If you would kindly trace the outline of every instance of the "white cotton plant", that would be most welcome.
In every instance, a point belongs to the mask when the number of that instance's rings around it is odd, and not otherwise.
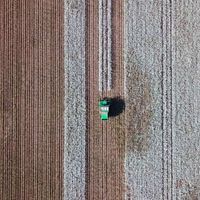
[[[108,65],[107,74],[107,89],[108,91],[111,90],[112,84],[112,21],[111,17],[112,9],[112,1],[110,0],[108,0],[107,13],[107,67]]]
[[[85,142],[86,124],[86,113],[85,90],[85,21],[85,0],[80,0],[72,1],[69,0],[64,2],[65,12],[65,19],[64,27],[65,31],[64,40],[64,51],[65,59],[64,57],[65,79],[65,97],[64,126],[64,178],[63,183],[64,199],[73,200],[79,199],[84,200],[85,198],[85,176],[86,172],[85,165],[85,150],[86,146]]]
[[[103,90],[106,91],[107,87],[107,81],[106,83],[107,75],[107,18],[106,5],[106,1],[108,0],[103,0],[103,28],[102,26],[103,30]]]
[[[102,70],[104,69],[102,69],[103,65],[102,67],[103,63],[103,0],[99,0],[99,91],[102,92],[103,88],[103,82],[102,84],[103,79],[102,78],[103,74]]]
[[[111,0],[99,0],[99,90],[100,92],[108,90],[108,91],[111,90],[112,82],[112,37],[112,18],[111,20],[112,5]]]

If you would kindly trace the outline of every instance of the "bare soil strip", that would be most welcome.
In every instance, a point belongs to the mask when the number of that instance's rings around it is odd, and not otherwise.
[[[64,84],[63,71],[63,3],[61,0],[41,1],[38,0],[32,1],[21,0],[17,1],[11,0],[2,2],[0,9],[1,16],[0,35],[0,61],[0,145],[0,199],[18,199],[22,200],[33,199],[51,200],[62,199],[63,159],[63,86]]]
[[[87,21],[86,26],[86,62],[87,78],[86,87],[87,85],[88,113],[87,131],[88,137],[87,141],[88,147],[87,164],[88,168],[87,175],[87,199],[114,199],[112,200],[124,199],[124,158],[125,148],[124,139],[125,135],[124,128],[124,114],[111,118],[106,122],[102,122],[99,116],[98,103],[99,99],[105,96],[112,97],[119,97],[123,98],[123,59],[122,55],[123,43],[123,0],[117,1],[112,1],[112,51],[113,55],[112,59],[113,63],[113,87],[111,91],[107,92],[103,92],[103,94],[99,94],[98,72],[98,49],[99,45],[98,30],[98,8],[99,2],[96,0],[87,0],[86,17]]]

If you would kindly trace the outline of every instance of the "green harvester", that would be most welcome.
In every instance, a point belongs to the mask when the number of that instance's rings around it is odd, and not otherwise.
[[[111,103],[111,101],[105,98],[101,100],[100,99],[99,104],[100,114],[101,120],[108,120],[109,114],[109,107]]]

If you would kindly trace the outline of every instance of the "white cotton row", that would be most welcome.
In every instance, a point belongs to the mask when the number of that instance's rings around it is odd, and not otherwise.
[[[111,0],[99,0],[99,91],[102,91],[111,90],[112,82],[112,65],[111,46],[112,44],[111,39],[112,33],[111,28],[111,6],[112,8]]]
[[[108,15],[106,16],[108,16],[107,20],[108,24],[107,28],[108,32],[107,31],[108,38],[107,45],[108,43],[107,50],[108,50],[107,55],[107,60],[108,66],[107,64],[108,70],[107,86],[107,90],[111,90],[112,84],[112,51],[111,53],[112,45],[112,34],[111,27],[112,29],[111,13],[112,3],[111,5],[111,0],[108,0],[108,4],[107,11]]]
[[[102,24],[103,25],[102,21],[103,23],[103,0],[99,0],[99,91],[102,91],[103,89],[103,87],[102,82],[103,82],[102,78],[103,74],[102,76],[103,71],[102,73],[103,57],[103,47],[102,40],[103,36],[102,38],[103,32],[102,34],[103,28]]]

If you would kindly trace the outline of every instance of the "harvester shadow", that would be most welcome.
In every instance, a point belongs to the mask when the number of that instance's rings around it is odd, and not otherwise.
[[[120,115],[125,109],[125,101],[119,97],[115,97],[110,99],[111,100],[111,104],[109,110],[109,117],[114,117]]]

